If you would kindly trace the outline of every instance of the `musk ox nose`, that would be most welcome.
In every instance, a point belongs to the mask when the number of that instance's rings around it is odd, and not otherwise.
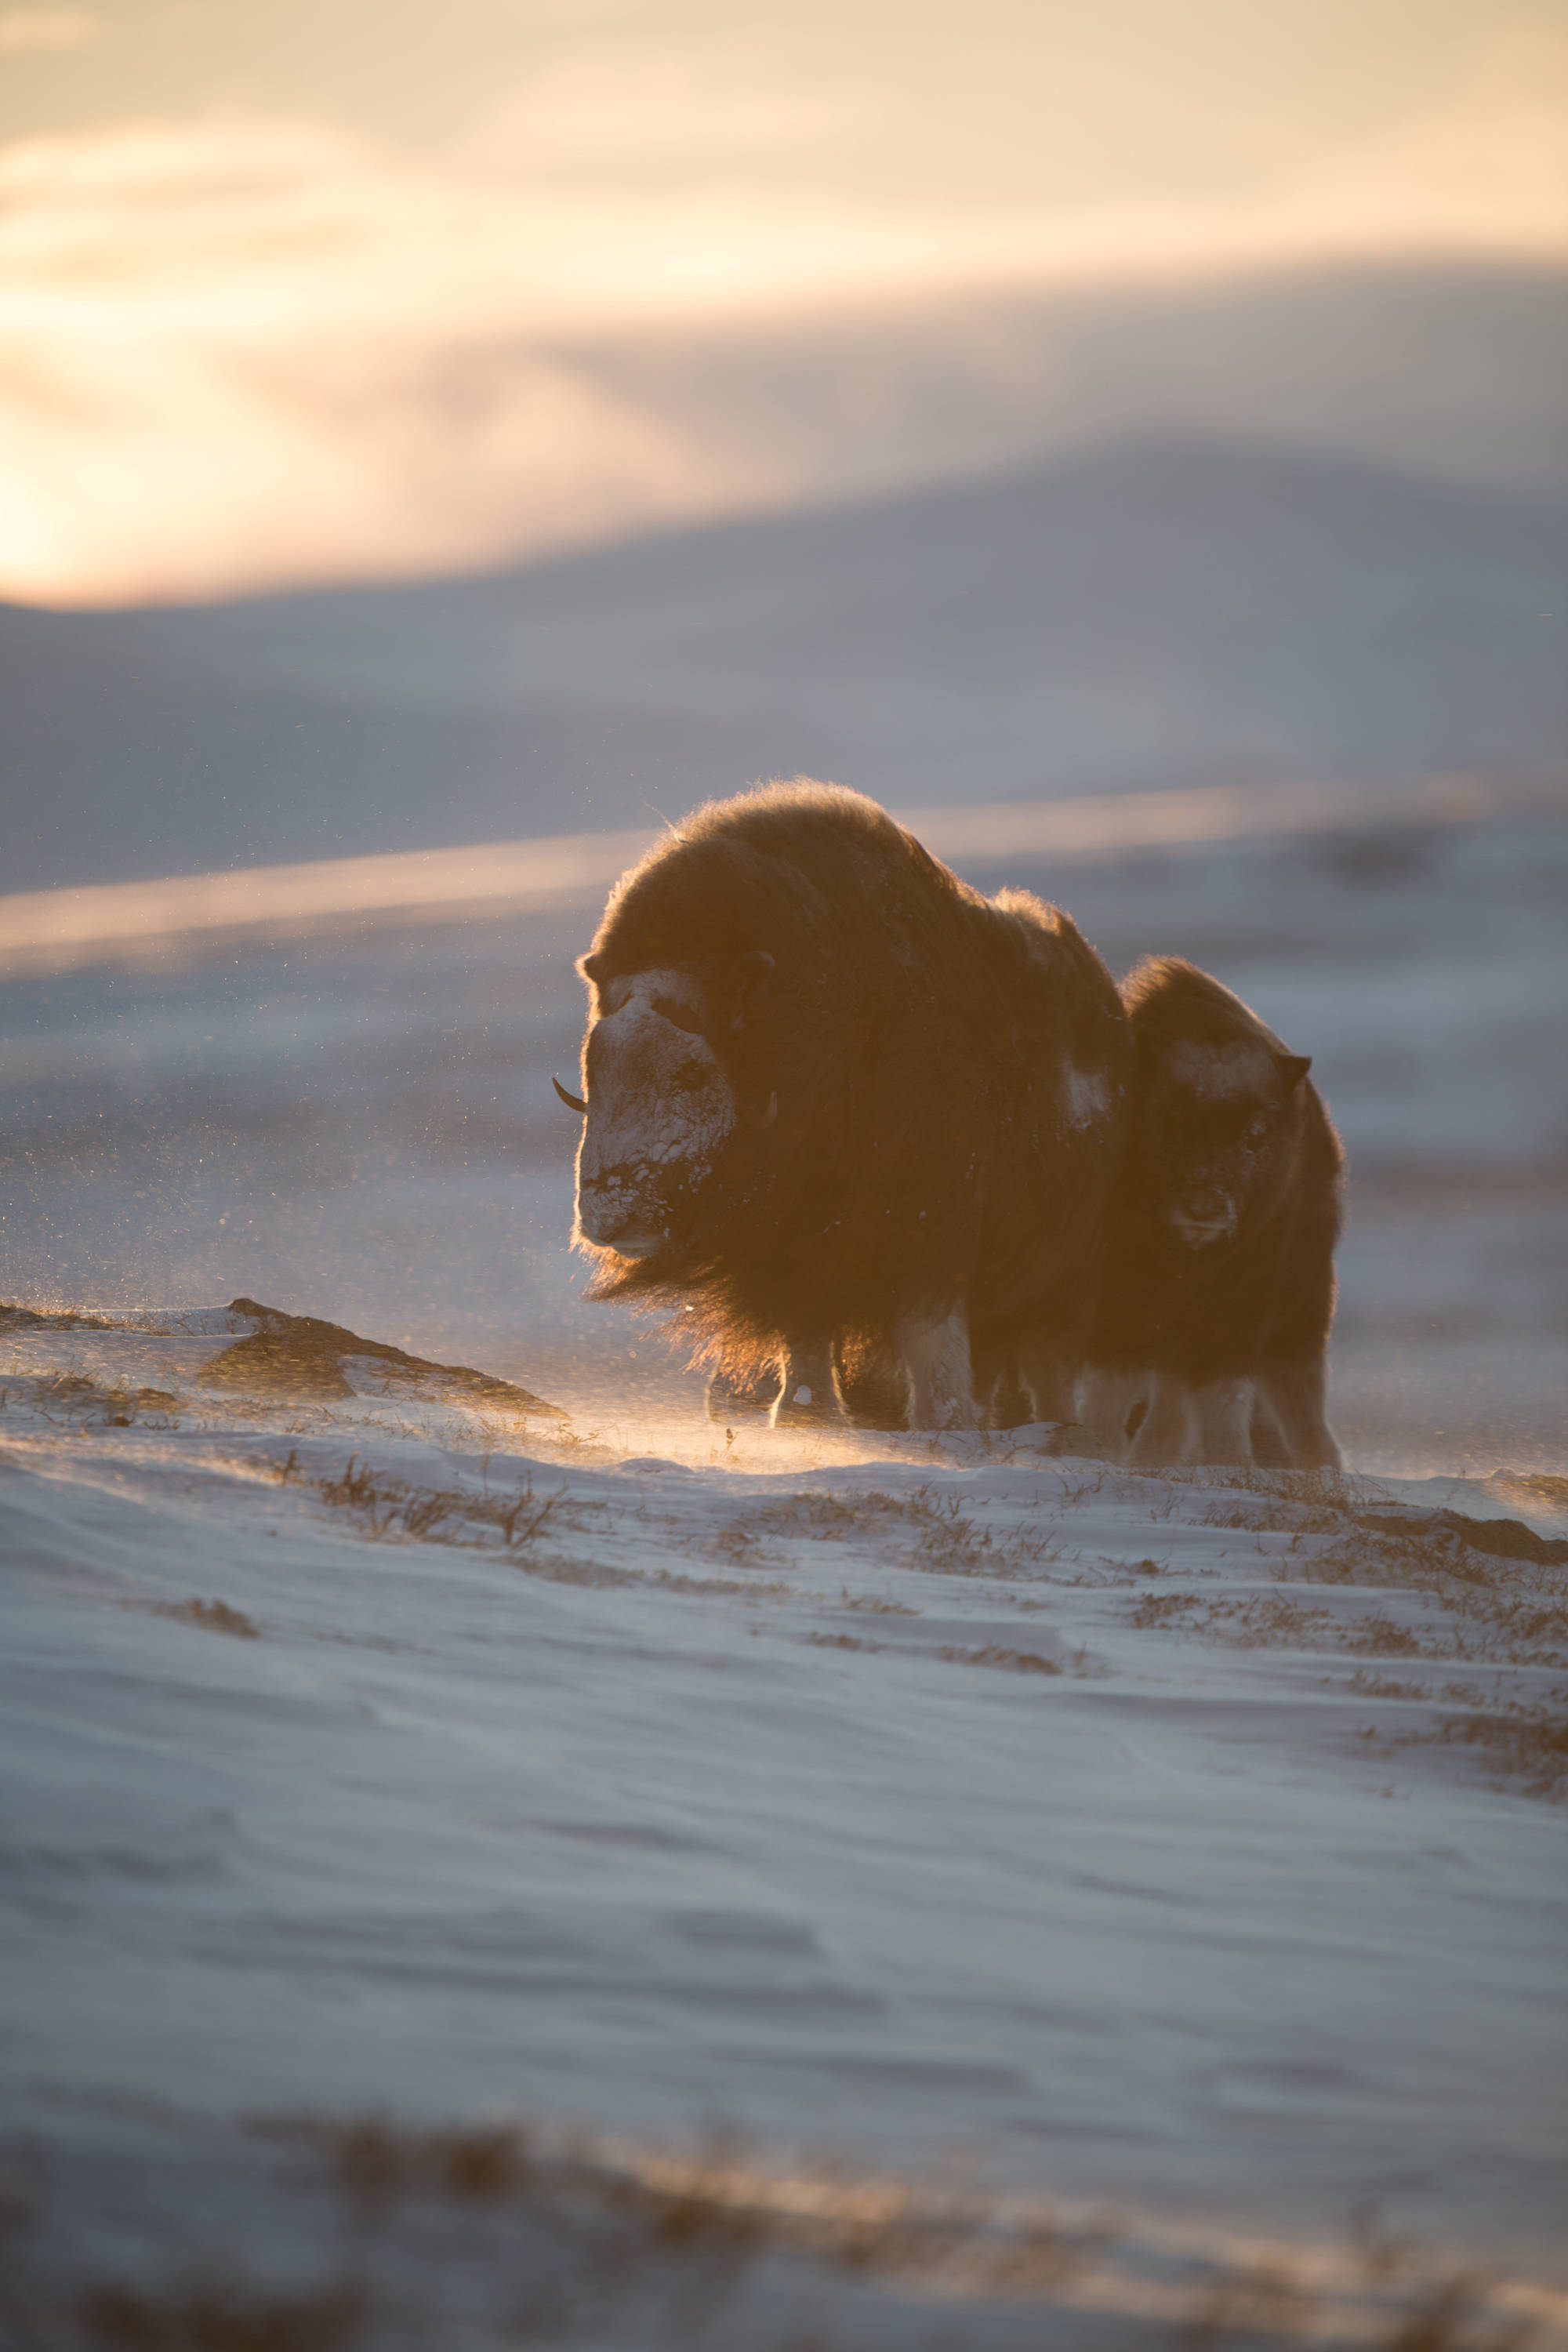
[[[578,1186],[579,1201],[585,1213],[591,1213],[596,1226],[608,1233],[631,1217],[637,1203],[626,1172],[618,1169],[597,1174],[580,1174]]]
[[[578,1221],[582,1233],[590,1241],[625,1255],[640,1256],[651,1254],[665,1238],[665,1226],[645,1200],[627,1184],[626,1171],[616,1170],[604,1175],[580,1177],[578,1188]]]

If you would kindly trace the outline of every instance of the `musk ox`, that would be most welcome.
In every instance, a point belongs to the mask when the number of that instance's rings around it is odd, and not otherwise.
[[[578,1158],[575,1243],[599,1267],[592,1296],[673,1307],[692,1345],[740,1397],[765,1367],[775,1423],[840,1419],[845,1366],[912,1427],[973,1427],[1027,1329],[1041,1417],[1070,1418],[1070,1391],[1093,1311],[1108,1188],[1123,1146],[1131,1058],[1130,1032],[1110,974],[1065,916],[1019,893],[991,902],[963,883],[869,800],[829,785],[770,785],[698,811],[620,881],[581,969],[593,997],[582,1062],[584,1124]]]
[[[1131,973],[1122,992],[1137,1049],[1132,1133],[1114,1204],[1101,1297],[1079,1398],[1080,1417],[1106,1451],[1133,1463],[1268,1464],[1296,1467],[1339,1466],[1339,1451],[1325,1417],[1326,1349],[1335,1296],[1333,1253],[1341,1224],[1342,1148],[1321,1098],[1309,1080],[1310,1057],[1293,1055],[1234,993],[1180,959],[1149,959]]]

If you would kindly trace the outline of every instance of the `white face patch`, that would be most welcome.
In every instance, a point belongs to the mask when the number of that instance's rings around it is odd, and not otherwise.
[[[1220,1047],[1185,1039],[1175,1042],[1164,1057],[1166,1069],[1173,1081],[1200,1099],[1216,1099],[1251,1097],[1268,1100],[1273,1075],[1273,1058],[1267,1047],[1253,1039],[1238,1039]]]
[[[581,1236],[627,1256],[649,1256],[666,1239],[673,1214],[703,1185],[720,1148],[736,1126],[735,1104],[727,1076],[702,1034],[672,1016],[699,1017],[701,997],[688,973],[655,971],[616,979],[604,994],[605,1010],[589,1030],[587,1112],[578,1157],[577,1211]]]
[[[1105,1077],[1097,1073],[1081,1071],[1069,1062],[1062,1066],[1064,1113],[1067,1125],[1076,1129],[1086,1130],[1109,1116],[1111,1105],[1110,1092]]]

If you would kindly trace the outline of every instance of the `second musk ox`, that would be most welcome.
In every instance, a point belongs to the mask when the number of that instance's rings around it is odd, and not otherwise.
[[[1177,959],[1151,959],[1133,971],[1122,991],[1137,1048],[1133,1128],[1113,1213],[1103,1293],[1079,1396],[1081,1417],[1104,1451],[1129,1462],[1338,1467],[1341,1455],[1325,1417],[1326,1351],[1335,1295],[1333,1255],[1340,1228],[1342,1152],[1321,1100],[1308,1078],[1310,1058],[1293,1055],[1239,999],[1207,974]]]
[[[1068,1419],[1094,1302],[1109,1187],[1121,1151],[1131,1053],[1128,1027],[1110,973],[1067,919],[1020,893],[992,902],[963,883],[868,799],[828,785],[767,786],[698,811],[618,883],[582,970],[593,994],[582,1062],[585,1118],[578,1160],[576,1241],[599,1265],[595,1297],[673,1307],[699,1353],[740,1384],[764,1373],[779,1423],[839,1418],[847,1364],[914,1427],[975,1426],[1009,1367],[1022,1365],[1038,1417]]]

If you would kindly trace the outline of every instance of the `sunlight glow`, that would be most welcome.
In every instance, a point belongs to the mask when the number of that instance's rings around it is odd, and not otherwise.
[[[229,869],[161,879],[52,888],[0,897],[0,974],[73,968],[118,956],[164,958],[231,931],[306,934],[377,919],[415,920],[594,906],[658,836],[639,829]],[[1378,788],[1368,781],[1160,790],[917,810],[900,816],[936,855],[965,865],[1022,858],[1059,860],[1253,835],[1293,835],[1409,823],[1425,824],[1469,823],[1519,798],[1479,778],[1455,776]]]
[[[1503,29],[1463,76],[1263,165],[1213,92],[1181,92],[1182,155],[1164,168],[1119,141],[1149,112],[1149,94],[1063,37],[1061,93],[1024,143],[1004,72],[989,89],[958,52],[951,154],[932,145],[927,185],[910,182],[910,144],[943,120],[936,49],[878,89],[865,68],[868,15],[839,79],[817,84],[755,33],[649,46],[586,33],[487,100],[457,139],[423,152],[330,115],[210,108],[36,131],[0,146],[0,593],[57,604],[197,597],[311,579],[408,574],[531,555],[664,522],[775,506],[835,491],[834,462],[801,446],[786,389],[717,435],[705,385],[668,374],[660,398],[621,381],[681,335],[809,337],[832,322],[923,306],[950,348],[974,337],[952,308],[976,297],[1143,286],[1390,257],[1568,262],[1567,40]],[[91,45],[99,20],[82,11],[36,9],[0,15],[0,50]],[[1206,104],[1228,163],[1205,182],[1191,155]],[[1012,162],[1012,177],[982,170],[987,106]],[[1071,112],[1078,100],[1104,115],[1099,149]],[[985,463],[985,427],[976,424],[969,463]],[[1048,371],[1030,395],[1047,417]]]
[[[0,12],[0,56],[50,55],[75,51],[95,38],[101,28],[99,17],[79,8],[55,8],[16,9]]]

